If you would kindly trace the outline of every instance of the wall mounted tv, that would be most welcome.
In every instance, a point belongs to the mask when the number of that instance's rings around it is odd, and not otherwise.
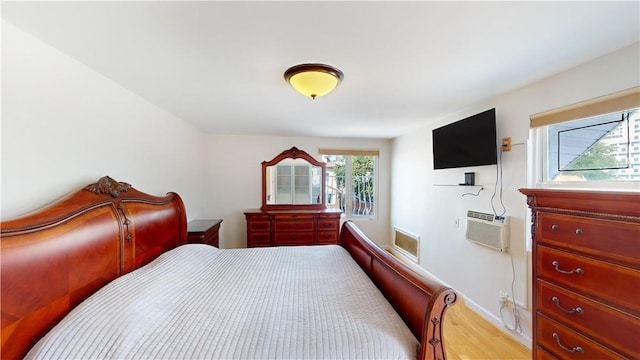
[[[497,149],[495,108],[494,108],[433,130],[432,134],[434,169],[458,168],[463,167],[487,165],[497,164]]]

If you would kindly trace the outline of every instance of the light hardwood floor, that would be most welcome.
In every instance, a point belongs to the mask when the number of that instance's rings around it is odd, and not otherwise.
[[[494,325],[466,306],[461,298],[455,305],[448,310],[444,317],[444,339],[447,357],[451,360],[473,360],[532,359],[531,350],[511,338]]]

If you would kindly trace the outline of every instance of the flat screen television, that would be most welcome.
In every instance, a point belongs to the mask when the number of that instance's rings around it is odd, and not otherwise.
[[[497,149],[495,108],[494,108],[433,130],[432,134],[434,169],[458,168],[465,167],[497,164]]]

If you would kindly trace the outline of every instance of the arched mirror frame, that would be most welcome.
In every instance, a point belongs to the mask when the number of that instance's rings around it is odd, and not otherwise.
[[[288,210],[293,209],[306,210],[321,210],[326,208],[325,201],[325,182],[326,164],[315,159],[310,155],[304,151],[299,149],[294,146],[290,149],[282,152],[270,161],[262,161],[262,205],[261,210]],[[317,166],[321,168],[321,194],[319,203],[305,204],[267,204],[267,188],[268,184],[267,179],[267,168],[270,166],[274,166],[286,159],[303,159],[310,163],[311,166]]]

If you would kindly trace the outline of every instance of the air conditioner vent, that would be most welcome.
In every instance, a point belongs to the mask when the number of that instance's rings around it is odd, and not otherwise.
[[[473,211],[468,211],[467,213],[467,217],[477,219],[488,221],[494,221],[495,216],[492,214],[484,213]]]

